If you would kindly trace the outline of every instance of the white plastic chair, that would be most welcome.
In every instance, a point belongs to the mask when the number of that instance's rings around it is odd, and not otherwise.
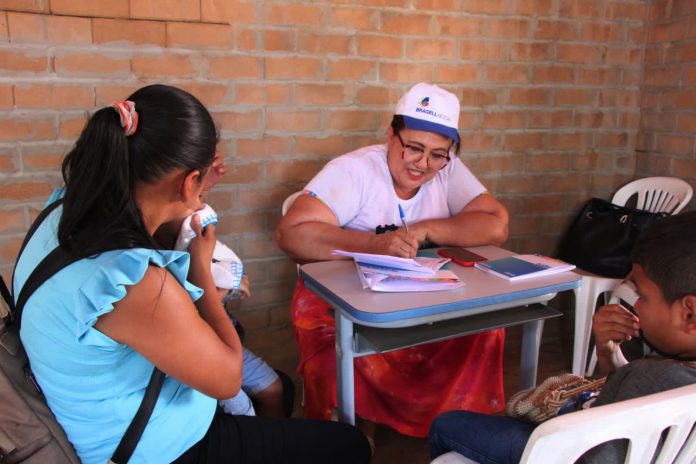
[[[541,424],[533,432],[526,446],[520,464],[573,463],[588,450],[602,443],[616,439],[626,439],[630,441],[625,464],[667,463],[688,464],[696,462],[696,432],[693,428],[696,421],[696,408],[690,406],[696,404],[696,385],[683,387],[629,400],[562,415]],[[455,452],[449,452],[433,460],[430,464],[476,464],[470,460]],[[664,430],[669,430],[659,450],[658,445]]]
[[[670,214],[676,214],[686,206],[692,197],[693,193],[692,187],[682,179],[670,177],[649,177],[630,182],[619,189],[612,198],[612,203],[625,206],[632,197],[637,196],[635,208],[652,212],[666,212]],[[591,330],[591,320],[599,297],[605,294],[613,289],[621,280],[599,276],[577,268],[576,272],[582,276],[582,285],[574,290],[575,298],[575,318],[574,341],[572,373],[580,375],[585,374]]]

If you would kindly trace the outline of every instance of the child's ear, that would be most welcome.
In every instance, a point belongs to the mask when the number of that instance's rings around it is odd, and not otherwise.
[[[687,333],[692,334],[696,334],[696,295],[688,295],[680,298],[681,316],[684,329]]]

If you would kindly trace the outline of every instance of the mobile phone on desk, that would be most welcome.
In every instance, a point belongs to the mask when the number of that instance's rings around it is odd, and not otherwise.
[[[487,261],[487,258],[470,251],[464,248],[458,247],[451,247],[447,248],[442,248],[437,250],[438,255],[443,257],[452,259],[456,263],[462,266],[469,267],[473,266],[477,262]]]

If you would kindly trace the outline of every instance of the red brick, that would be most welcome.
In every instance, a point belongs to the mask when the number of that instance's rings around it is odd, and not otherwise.
[[[89,0],[50,0],[50,9],[53,14],[60,15],[87,17],[98,17],[127,18],[129,14],[129,0],[105,0],[96,2]],[[146,3],[133,0],[131,3]]]
[[[376,77],[376,63],[373,61],[349,59],[340,59],[335,61],[328,61],[328,78],[331,80],[369,81]]]
[[[506,64],[508,65],[486,65],[486,82],[492,82],[519,83],[528,81],[528,76],[527,67],[522,65]]]
[[[64,114],[60,115],[59,128],[59,139],[76,139],[82,131],[87,121],[87,114],[73,115]]]
[[[26,171],[59,171],[64,156],[69,151],[70,147],[51,144],[49,147],[42,146],[36,147],[24,147],[22,155],[22,162],[23,166]]]
[[[356,37],[357,51],[358,55],[363,56],[371,56],[393,58],[397,58],[402,56],[403,40],[399,38],[378,35],[366,34],[361,34]]]
[[[130,76],[130,62],[128,58],[117,59],[94,54],[84,55],[78,55],[56,56],[54,59],[54,66],[56,74],[60,76],[103,76],[111,78],[126,77]]]
[[[677,62],[679,63],[687,61],[696,61],[696,42],[687,43],[678,44],[665,48],[660,45],[656,47],[659,52],[664,50],[665,62],[668,63],[673,63]]]
[[[46,199],[53,189],[53,187],[49,182],[27,181],[20,180],[17,182],[5,182],[0,185],[0,198],[6,201],[12,201],[36,199]]]
[[[573,112],[570,110],[556,110],[554,111],[544,110],[538,111],[530,111],[529,116],[528,127],[537,129],[544,128],[565,128],[574,126],[573,117]]]
[[[261,65],[259,57],[249,56],[207,56],[208,66],[207,76],[218,79],[241,78],[247,77],[256,78],[261,78]]]
[[[297,100],[303,105],[331,105],[342,104],[344,101],[344,91],[345,89],[343,85],[317,84],[297,84]]]
[[[141,83],[134,83],[130,85],[100,86],[95,87],[96,97],[96,107],[100,107],[108,105],[115,101],[124,100],[142,86]]]
[[[416,7],[419,11],[426,10],[434,10],[437,12],[454,10],[459,7],[459,2],[456,0],[417,0]]]
[[[586,17],[591,18],[596,18],[600,17],[600,8],[604,2],[600,2],[599,0],[576,0],[569,3],[561,3],[559,10],[559,16],[568,16],[572,18]]]
[[[679,113],[678,118],[677,129],[681,131],[691,132],[692,133],[696,133],[696,113]]]
[[[525,133],[508,133],[505,137],[504,148],[507,150],[520,151],[524,151],[532,149],[539,149],[543,147],[544,134],[539,132],[529,132]]]
[[[238,24],[243,23],[252,23],[258,21],[254,10],[255,2],[252,0],[247,1],[231,0],[201,0],[201,20],[205,22]]]
[[[610,65],[633,65],[637,66],[641,64],[642,58],[642,49],[634,46],[628,47],[612,46],[608,46],[605,54],[604,63]]]
[[[613,132],[609,133],[601,133],[597,134],[595,144],[597,148],[619,148],[632,149],[635,144],[635,137],[625,132]]]
[[[9,42],[9,33],[8,24],[7,13],[3,11],[0,11],[0,42]]]
[[[544,19],[539,19],[533,32],[532,36],[536,39],[567,40],[575,40],[578,36],[578,22],[576,21],[550,20]]]
[[[578,105],[583,106],[594,105],[596,101],[597,91],[589,89],[559,88],[561,89],[556,89],[555,100],[556,105]]]
[[[459,97],[462,107],[470,106],[477,107],[482,107],[495,104],[500,101],[498,93],[499,91],[488,89],[464,88],[458,92]]]
[[[248,104],[256,106],[261,105],[285,105],[291,102],[291,98],[292,86],[288,84],[237,84],[236,103],[241,104]]]
[[[261,113],[259,109],[255,111],[242,113],[243,112],[232,112],[228,111],[212,112],[212,117],[222,131],[240,132],[258,130],[260,129],[260,121]]]
[[[412,59],[455,59],[455,43],[453,39],[412,39],[407,41],[407,55]]]
[[[23,240],[20,238],[6,238],[2,240],[0,247],[0,257],[4,259],[4,260],[13,261],[17,258]]]
[[[350,138],[342,135],[336,135],[325,137],[296,137],[296,154],[300,155],[316,155],[333,158],[334,157],[350,151]]]
[[[229,85],[206,82],[196,82],[188,80],[187,82],[177,83],[176,86],[192,94],[202,102],[207,107],[215,106],[225,104],[231,102],[232,98],[231,97],[232,91]]]
[[[489,19],[483,23],[483,29],[482,33],[486,36],[500,38],[525,38],[530,37],[530,21],[527,19]]]
[[[20,11],[28,12],[45,13],[49,13],[49,0],[3,0],[1,6],[3,10]]]
[[[351,37],[344,35],[335,35],[308,33],[302,33],[299,38],[299,50],[302,52],[316,54],[335,54],[346,55],[350,53]]]
[[[463,152],[467,153],[474,152],[489,152],[495,149],[500,149],[499,137],[497,135],[480,133],[474,135],[460,134],[461,145],[463,148]]]
[[[573,133],[553,133],[549,134],[547,144],[550,149],[577,149],[586,147],[588,137],[592,137],[584,133],[575,132]]]
[[[554,5],[552,0],[528,0],[517,3],[515,11],[518,14],[528,16],[548,16],[553,11]]]
[[[13,106],[14,102],[13,97],[13,90],[11,85],[0,85],[0,109],[9,109]]]
[[[174,54],[158,54],[154,55],[137,55],[132,57],[132,68],[133,74],[140,78],[159,78],[190,77],[195,75],[200,66],[195,56]]]
[[[278,161],[272,162],[267,165],[267,172],[268,180],[275,182],[308,182],[324,165],[324,161],[298,160],[290,161]]]
[[[484,22],[483,19],[472,17],[435,16],[435,30],[442,36],[464,37],[481,36]]]
[[[366,87],[358,90],[356,95],[355,102],[360,105],[394,105],[400,97],[402,93],[400,90],[391,88],[377,87]]]
[[[599,52],[597,47],[593,45],[565,44],[559,44],[557,46],[557,53],[558,61],[565,62],[588,64],[589,63],[599,63]]]
[[[24,231],[26,228],[24,218],[24,212],[20,210],[4,210],[0,210],[0,215],[4,218],[0,222],[0,233],[17,232]]]
[[[46,50],[28,50],[24,51],[0,50],[0,70],[7,72],[16,72],[27,73],[25,72],[42,73],[49,70],[49,61]]]
[[[384,63],[380,65],[382,77],[391,82],[408,83],[414,83],[425,81],[427,81],[432,78],[432,66],[426,63],[421,64],[403,63]]]
[[[673,0],[672,2],[671,17],[678,19],[696,13],[696,4],[691,0]]]
[[[297,190],[286,185],[271,185],[273,186],[251,187],[240,188],[237,195],[237,202],[236,207],[240,209],[267,209],[271,208],[279,212],[283,202],[288,196]]]
[[[196,21],[200,20],[200,0],[150,0],[146,1],[136,0],[130,0],[130,17],[134,19],[176,20],[187,21]],[[73,1],[71,0],[62,0],[65,1]]]
[[[499,193],[503,194],[516,193],[541,193],[544,184],[536,177],[532,177],[527,172],[525,177],[521,177],[511,176],[505,179],[505,182],[501,182],[499,190]]]
[[[341,28],[363,30],[375,30],[377,22],[377,14],[375,11],[358,7],[354,8],[340,7],[332,7],[328,13],[328,24],[336,28]]]
[[[591,22],[589,23],[580,23],[580,38],[582,41],[593,42],[606,43],[610,41],[612,33],[612,24],[600,24]]]
[[[290,25],[294,26],[299,25],[313,25],[320,21],[322,16],[322,9],[319,7],[295,3],[291,4],[265,4],[265,23],[270,24]]]
[[[532,77],[531,82],[539,84],[540,83],[552,82],[557,83],[569,83],[573,82],[573,68],[565,66],[534,66],[532,69]]]
[[[382,24],[381,31],[389,34],[402,35],[425,35],[429,33],[430,27],[430,15],[406,15],[402,13],[393,14],[384,12],[386,13],[382,13]]]
[[[303,111],[297,111],[275,110],[269,109],[266,113],[266,127],[270,130],[297,132],[315,131],[320,129],[321,123],[321,114],[317,110]],[[286,141],[286,152],[289,151],[290,143]]]
[[[20,157],[17,149],[6,147],[8,148],[0,148],[0,173],[12,173],[20,171]],[[0,119],[0,131],[1,129],[2,122]]]
[[[266,78],[271,79],[285,78],[288,79],[317,79],[320,75],[322,61],[314,58],[294,57],[272,57],[268,56],[264,58],[266,71]]]
[[[615,106],[623,109],[634,108],[638,107],[638,99],[639,95],[638,90],[622,90],[602,89],[599,94],[599,102],[600,106]]]
[[[242,50],[246,51],[263,49],[263,31],[256,29],[252,29],[240,27],[237,27],[235,31],[235,50]]]
[[[331,112],[329,116],[329,128],[333,130],[344,130],[348,131],[369,130],[376,130],[379,126],[379,117],[377,113],[373,111],[349,110],[344,110],[340,109]]]
[[[57,136],[53,116],[33,117],[21,117],[16,116],[6,119],[0,119],[0,141],[41,140],[53,139]]]
[[[85,85],[67,85],[47,83],[35,83],[33,84],[19,84],[15,86],[15,103],[18,108],[49,108],[53,109],[72,108],[90,108],[94,107],[94,90],[91,86]]]
[[[6,26],[11,42],[18,43],[46,42],[46,15],[22,13],[6,12],[7,23]]]
[[[244,164],[235,163],[227,166],[227,170],[221,181],[222,184],[240,184],[254,182],[260,179],[261,175],[261,167],[258,163],[253,162]]]
[[[510,91],[509,103],[513,105],[548,105],[550,101],[550,92],[545,88],[512,88]]]
[[[552,51],[551,44],[544,42],[538,43],[515,43],[511,44],[510,55],[511,60],[515,61],[519,60],[524,61],[546,61],[552,57]]]
[[[263,49],[266,51],[295,51],[296,49],[295,31],[289,30],[265,30],[263,33]]]
[[[445,83],[456,83],[458,84],[477,81],[478,75],[478,70],[479,66],[471,64],[449,65],[435,65],[435,81]],[[428,81],[428,78],[424,75],[431,71],[429,68],[423,67],[424,69],[420,76],[425,77],[420,81]]]
[[[681,40],[685,37],[687,28],[687,21],[677,21],[672,23],[658,24],[654,25],[648,29],[648,42],[671,42]]]
[[[696,178],[696,160],[690,159],[672,159],[673,168],[669,174],[674,176],[675,175],[682,178],[691,178],[693,183],[693,179]]]
[[[660,99],[663,109],[667,110],[669,109],[678,108],[691,110],[696,107],[696,92],[690,89],[685,90],[663,91]]]
[[[525,127],[526,113],[506,111],[498,112],[485,113],[482,126],[485,129],[520,129]]]
[[[694,147],[694,135],[690,135],[686,136],[665,134],[658,133],[656,136],[656,151],[663,153],[678,155],[688,155],[693,153]]]
[[[512,12],[512,2],[502,1],[485,2],[479,1],[473,1],[466,4],[464,11],[471,14],[498,15],[505,15]]]
[[[266,222],[267,213],[257,212],[252,213],[247,213],[228,216],[223,219],[216,227],[216,234],[222,235],[231,234],[254,233],[267,231]]]
[[[596,110],[577,110],[575,117],[575,125],[584,128],[616,128],[616,112],[605,110],[606,111]]]
[[[504,58],[503,51],[503,42],[480,41],[474,40],[462,40],[460,43],[460,59],[467,61],[499,61]]]
[[[641,21],[645,20],[647,9],[647,4],[642,2],[636,2],[632,3],[624,2],[612,2],[607,4],[608,8],[606,14],[607,19],[614,20],[627,21],[625,20]],[[682,0],[677,0],[678,2]]]
[[[580,67],[577,71],[575,82],[582,84],[596,85],[601,84],[611,84],[615,85],[619,83],[621,78],[620,70],[613,68]]]
[[[91,19],[87,18],[66,17],[58,16],[46,16],[46,23],[47,40],[51,43],[86,44],[92,43],[92,28]]]
[[[250,138],[237,138],[235,142],[237,147],[237,156],[245,158],[256,158],[265,159],[269,157],[287,155],[291,153],[293,145],[293,141],[292,137],[287,137],[269,136],[267,135],[262,138],[248,139]],[[283,130],[292,131],[294,122],[291,117],[285,118],[286,126]],[[300,127],[304,121],[298,121]]]
[[[151,44],[165,47],[166,41],[165,22],[137,20],[104,19],[94,18],[92,21],[92,29],[93,39],[95,43],[127,42],[138,45]]]
[[[214,48],[229,48],[232,44],[232,28],[230,25],[177,22],[168,22],[166,29],[166,41],[168,47],[176,46],[189,47],[196,47],[209,49]]]

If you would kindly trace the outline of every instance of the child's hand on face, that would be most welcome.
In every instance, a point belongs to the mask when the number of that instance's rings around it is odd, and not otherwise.
[[[250,287],[250,283],[248,277],[244,275],[239,289],[242,294],[240,299],[244,300],[251,297]]]
[[[192,217],[191,225],[193,230],[197,236],[193,238],[189,247],[189,252],[191,259],[190,272],[191,282],[199,286],[208,278],[212,279],[210,268],[212,257],[216,242],[214,226],[211,223],[204,228],[201,228],[200,216],[197,214]]]
[[[593,316],[593,330],[595,337],[596,348],[598,355],[605,355],[609,356],[619,349],[619,345],[623,342],[639,336],[639,330],[640,326],[638,317],[624,307],[617,304],[612,304],[601,307]]]

